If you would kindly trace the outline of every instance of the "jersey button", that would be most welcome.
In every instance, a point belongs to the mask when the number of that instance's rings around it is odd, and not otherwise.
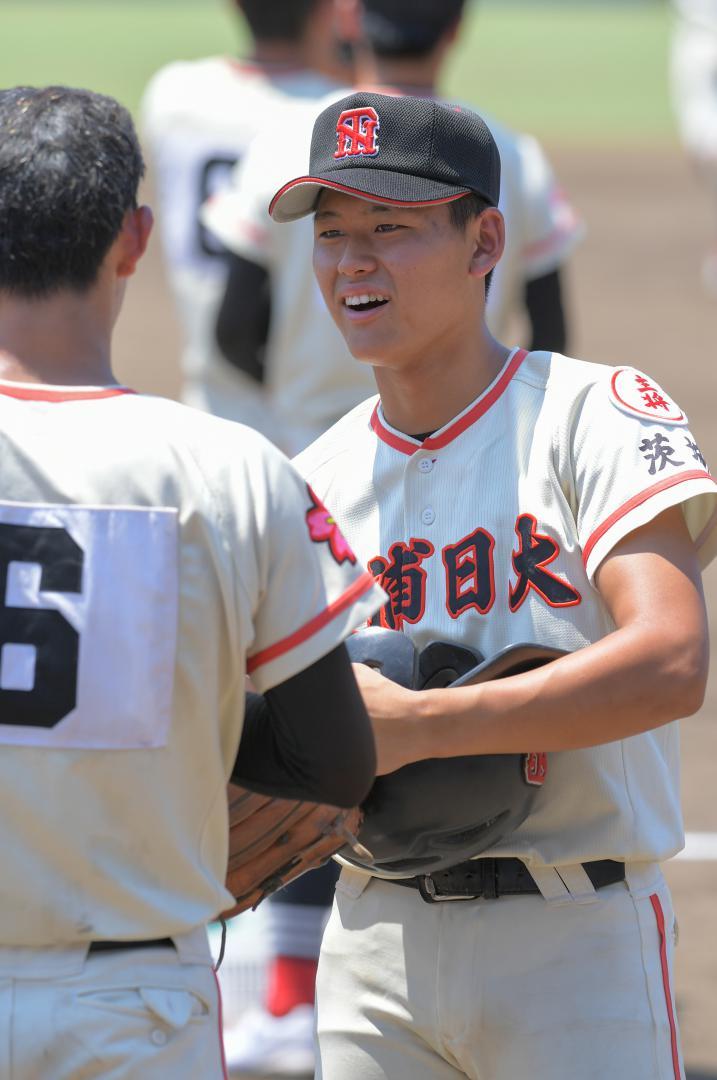
[[[155,1046],[163,1046],[167,1044],[168,1038],[167,1033],[161,1029],[156,1028],[151,1031],[150,1039]]]
[[[435,512],[430,507],[423,510],[421,514],[421,519],[424,525],[431,525],[435,520]]]
[[[432,472],[435,462],[428,458],[421,458],[418,464],[418,467],[420,471],[426,474]]]

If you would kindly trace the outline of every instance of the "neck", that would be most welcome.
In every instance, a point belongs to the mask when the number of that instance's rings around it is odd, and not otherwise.
[[[116,383],[111,369],[110,348],[110,333],[111,323],[93,301],[93,292],[85,294],[62,292],[49,298],[35,299],[0,296],[0,378],[16,381],[45,383],[61,385],[104,385]]]
[[[257,42],[248,60],[260,67],[265,67],[275,69],[293,69],[303,66],[301,62],[301,52],[294,43],[286,42]]]
[[[249,60],[260,68],[265,68],[268,75],[294,71],[310,71],[324,76],[328,79],[337,79],[347,74],[341,68],[338,57],[329,45],[315,36],[306,35],[303,39],[296,42],[257,42]]]
[[[448,343],[407,364],[395,367],[374,366],[374,370],[384,415],[388,423],[397,430],[409,435],[438,430],[446,425],[486,389],[499,373],[510,354],[510,350],[499,343],[484,329],[482,337],[471,347],[455,352]]]
[[[372,85],[394,87],[418,97],[431,97],[435,95],[440,65],[440,61],[434,54],[416,59],[397,60],[393,59],[384,59],[366,53],[361,55],[357,62],[357,75],[356,80],[358,85]]]

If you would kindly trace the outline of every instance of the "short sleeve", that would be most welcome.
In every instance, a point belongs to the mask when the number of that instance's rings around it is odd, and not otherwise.
[[[272,267],[272,221],[268,214],[269,196],[266,190],[266,168],[260,135],[250,146],[248,152],[234,169],[230,185],[209,198],[200,209],[200,219],[203,225],[218,238],[228,250],[267,269]]]
[[[247,671],[261,693],[297,674],[328,653],[369,618],[385,601],[385,595],[361,565],[329,512],[289,461],[277,452],[268,455],[263,478],[253,477],[255,546],[259,554],[253,561],[259,581],[244,583],[247,593],[256,596],[253,640],[247,659]]]
[[[560,188],[549,163],[539,143],[531,136],[521,135],[517,143],[520,160],[524,230],[524,244],[521,254],[524,279],[531,280],[558,269],[582,239],[585,228],[564,191]]]
[[[572,443],[571,462],[578,533],[588,577],[592,580],[599,565],[621,539],[673,505],[681,505],[703,568],[717,553],[717,487],[683,411],[652,378],[633,368],[605,369],[605,374],[585,393],[570,436]]]

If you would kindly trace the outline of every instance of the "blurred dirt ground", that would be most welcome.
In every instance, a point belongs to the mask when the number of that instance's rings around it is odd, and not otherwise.
[[[572,265],[569,298],[576,328],[570,352],[585,359],[645,368],[685,407],[708,462],[717,463],[717,391],[715,333],[717,326],[717,299],[706,296],[699,283],[699,261],[709,238],[711,209],[679,149],[562,151],[555,146],[550,154],[560,178],[587,224],[588,234]],[[677,861],[665,868],[674,894],[680,929],[680,944],[677,952],[676,993],[689,1080],[717,1080],[717,922],[716,918],[717,862]],[[175,396],[178,392],[178,333],[162,273],[159,244],[155,238],[141,271],[131,287],[117,336],[116,359],[119,376],[135,388]],[[710,681],[706,703],[699,715],[683,723],[683,794],[687,830],[717,833],[717,802],[715,798],[717,663]],[[713,566],[704,575],[713,637],[717,636],[717,569]]]

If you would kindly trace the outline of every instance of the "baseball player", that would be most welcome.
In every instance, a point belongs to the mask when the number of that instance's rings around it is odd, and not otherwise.
[[[266,208],[273,193],[290,171],[305,172],[307,149],[315,117],[328,100],[320,104],[300,103],[282,113],[276,124],[260,134],[237,172],[235,186],[210,199],[202,215],[206,226],[235,254],[218,320],[218,337],[225,355],[251,372],[261,371],[279,417],[281,446],[290,454],[295,454],[349,409],[374,391],[368,370],[354,364],[337,329],[326,316],[309,265],[311,224],[302,220],[280,229],[267,218]],[[505,167],[500,207],[510,223],[504,257],[496,271],[488,302],[488,325],[501,337],[511,321],[528,316],[533,347],[565,348],[567,330],[562,298],[563,266],[582,235],[582,226],[560,189],[541,148],[534,138],[513,132],[491,121]],[[437,5],[431,0],[369,0],[365,4],[364,37],[367,48],[357,49],[357,85],[384,86],[435,97],[442,70],[460,31],[464,0],[453,0]],[[267,277],[270,300],[268,324],[265,304]]]
[[[256,133],[268,125],[276,108],[288,99],[320,96],[336,85],[343,69],[334,42],[334,0],[235,0],[253,38],[253,51],[245,61],[226,55],[171,63],[156,73],[146,89],[141,106],[142,135],[151,155],[166,266],[183,334],[182,366],[184,402],[226,418],[242,421],[271,436],[277,435],[262,385],[223,359],[215,344],[214,325],[227,274],[226,251],[197,219],[203,201],[226,186],[233,167],[245,154]]]
[[[297,458],[297,465],[322,498],[328,498],[358,555],[390,597],[374,623],[409,634],[420,649],[438,639],[477,649],[488,658],[513,642],[535,642],[569,652],[544,668],[484,685],[414,693],[365,668],[356,669],[378,740],[380,774],[424,758],[547,751],[548,776],[525,823],[489,853],[432,877],[386,879],[358,868],[343,868],[322,949],[317,982],[319,1074],[325,1080],[369,1080],[387,1077],[572,1080],[576,1077],[678,1080],[683,1076],[671,983],[675,915],[658,863],[681,848],[677,720],[700,708],[706,680],[708,635],[699,572],[717,550],[717,488],[680,406],[648,375],[631,366],[605,367],[549,352],[507,348],[492,336],[485,324],[485,282],[504,251],[504,221],[499,209],[500,156],[488,128],[475,114],[423,99],[357,92],[327,108],[315,122],[308,173],[285,183],[271,202],[277,222],[314,215],[314,267],[324,299],[357,362],[372,366],[380,395],[356,408]]]
[[[110,362],[111,337],[126,285],[146,247],[153,218],[135,197],[144,165],[130,117],[114,100],[85,91],[53,87],[0,92],[0,451],[0,814],[4,866],[0,966],[1,1076],[55,1080],[115,1076],[135,1080],[224,1077],[220,1002],[204,925],[234,902],[226,887],[228,778],[262,791],[346,805],[361,801],[373,780],[375,762],[372,734],[341,641],[383,602],[370,574],[363,572],[325,507],[281,454],[257,433],[166,400],[144,397],[117,383]],[[245,717],[245,672],[261,694]]]
[[[675,11],[677,18],[672,41],[670,69],[673,101],[682,140],[712,200],[711,245],[705,253],[702,264],[702,282],[710,293],[717,296],[717,0],[675,0]]]

